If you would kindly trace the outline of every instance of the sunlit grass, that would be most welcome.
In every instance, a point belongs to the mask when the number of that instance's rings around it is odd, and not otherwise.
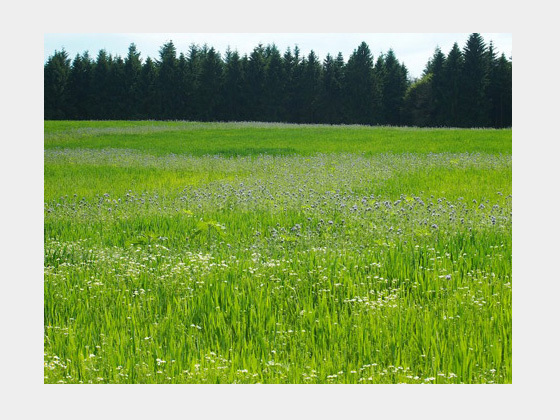
[[[45,148],[118,148],[133,149],[158,155],[166,155],[171,153],[196,155],[219,154],[226,156],[267,154],[272,155],[311,155],[318,152],[329,153],[463,153],[467,152],[496,153],[511,153],[511,129],[419,129],[392,127],[298,125],[289,124],[235,123],[143,122],[69,122],[45,121]]]
[[[434,130],[391,129],[387,128],[177,123],[90,123],[46,122],[45,179],[45,382],[122,383],[508,383],[512,382],[511,265],[511,131],[489,130]],[[294,150],[289,153],[260,153],[261,148]],[[236,151],[218,154],[216,150]]]

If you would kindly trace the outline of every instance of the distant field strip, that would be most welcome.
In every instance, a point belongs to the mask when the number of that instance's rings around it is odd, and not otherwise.
[[[168,122],[164,123],[148,122],[47,122],[45,124],[45,148],[128,148],[159,155],[178,154],[196,155],[215,154],[227,156],[267,154],[293,154],[308,155],[318,153],[414,153],[418,154],[433,153],[511,153],[511,130],[420,129],[389,127],[306,125],[251,123],[206,123]]]

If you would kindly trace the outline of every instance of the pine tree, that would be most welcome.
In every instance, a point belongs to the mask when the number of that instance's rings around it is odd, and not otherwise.
[[[444,125],[452,127],[459,127],[463,122],[461,115],[462,107],[461,96],[462,92],[463,62],[463,56],[456,42],[454,44],[445,61],[443,69],[443,83],[446,94],[444,98],[444,102],[442,107],[445,111],[444,121]]]
[[[384,77],[382,83],[382,94],[383,108],[385,112],[385,123],[392,125],[399,125],[402,123],[401,118],[401,113],[403,105],[404,96],[408,87],[407,69],[401,65],[395,56],[391,48],[384,58]]]
[[[67,118],[82,120],[91,118],[91,99],[93,94],[92,89],[93,67],[93,63],[87,51],[81,56],[77,54],[72,64],[69,77],[68,86],[69,90],[68,105],[71,111]]]
[[[462,90],[463,106],[462,110],[463,118],[463,125],[470,127],[481,127],[488,126],[489,105],[487,97],[488,75],[488,63],[486,46],[481,36],[477,33],[472,33],[468,39],[463,52],[464,58],[464,70],[462,80]]]
[[[221,109],[223,78],[223,63],[220,56],[212,46],[204,56],[201,65],[199,92],[199,100],[198,105],[201,119],[204,121],[218,120],[220,117],[219,113]]]
[[[70,60],[65,50],[63,49],[60,51],[56,51],[48,60],[44,67],[44,119],[62,119],[70,117],[68,106],[68,83],[70,72]]]
[[[432,105],[431,125],[436,126],[442,126],[445,122],[445,98],[447,94],[445,87],[445,79],[444,72],[445,56],[439,47],[437,47],[433,56],[426,67],[425,74],[431,74],[431,93],[433,102]]]
[[[244,108],[244,93],[243,89],[244,79],[244,75],[242,63],[238,51],[231,52],[228,48],[225,57],[224,82],[223,93],[223,109],[222,114],[225,120],[234,121],[238,121],[244,118],[243,110]]]
[[[134,119],[139,118],[141,98],[142,94],[139,88],[140,77],[142,70],[142,65],[140,57],[140,52],[138,52],[134,43],[131,43],[129,47],[127,56],[124,61],[124,77],[125,101],[127,118]]]
[[[491,74],[490,85],[490,94],[492,98],[491,121],[493,127],[512,127],[512,64],[503,53],[493,64],[493,70]]]
[[[303,107],[301,117],[301,122],[310,123],[315,123],[319,121],[318,103],[321,86],[322,69],[319,60],[312,49],[307,58],[303,64],[303,68],[301,84],[302,103]]]
[[[293,54],[288,46],[283,58],[285,83],[284,101],[285,117],[287,121],[294,122],[299,122],[301,114],[302,108],[301,92],[300,87],[302,70],[299,47],[295,45]]]
[[[183,100],[186,118],[190,120],[197,120],[201,118],[198,104],[200,101],[200,75],[202,67],[202,62],[205,54],[203,50],[195,44],[191,44],[187,56],[186,71],[182,75],[183,87]]]
[[[176,52],[176,48],[171,40],[162,46],[159,51],[160,58],[157,63],[158,71],[158,84],[159,108],[158,117],[165,119],[174,119],[179,117],[178,112],[180,108],[180,92],[177,91],[177,86],[179,82],[178,62]]]
[[[497,62],[497,54],[494,48],[492,40],[490,42],[485,55],[487,71],[487,79],[488,81],[486,89],[487,112],[488,112],[487,118],[490,126],[495,126],[494,121],[494,110],[496,98],[496,74],[495,74]]]
[[[343,80],[344,62],[342,54],[340,52],[335,60],[329,53],[323,63],[323,80],[320,101],[320,110],[321,122],[333,124],[341,123],[343,120],[343,110],[342,106],[343,98]]]
[[[346,109],[349,123],[366,124],[376,124],[380,119],[380,101],[381,93],[379,87],[374,78],[373,71],[373,57],[367,44],[363,41],[358,48],[351,55],[346,66],[345,80]]]
[[[94,67],[92,86],[92,90],[94,93],[92,104],[92,117],[96,119],[109,119],[111,100],[110,82],[112,58],[104,49],[99,51]]]
[[[379,109],[378,107],[376,122],[379,124],[387,124],[387,119],[386,114],[384,96],[384,84],[386,76],[385,61],[384,55],[380,54],[377,59],[374,66],[373,71],[373,75],[374,81],[379,91]]]
[[[285,113],[283,108],[285,85],[284,69],[280,53],[276,46],[274,44],[267,46],[265,51],[266,63],[266,71],[264,92],[266,109],[265,114],[267,121],[281,121],[283,118]]]
[[[159,110],[157,88],[158,81],[157,68],[155,63],[149,56],[142,67],[139,82],[139,90],[141,94],[139,113],[141,118],[148,119],[155,119]]]
[[[263,110],[265,102],[264,101],[264,93],[266,73],[264,54],[264,49],[261,43],[258,46],[254,48],[249,57],[248,65],[246,75],[246,80],[245,88],[247,95],[247,113],[249,119],[257,121],[263,121],[265,115]]]
[[[184,53],[180,52],[177,65],[177,83],[176,87],[177,93],[177,108],[176,112],[177,118],[183,120],[188,119],[188,80],[189,76],[188,71],[188,62],[187,58]]]
[[[487,99],[489,106],[489,121],[491,126],[496,127],[507,127],[511,126],[512,94],[511,62],[508,61],[504,54],[498,57],[491,41],[490,42],[487,55],[488,67],[488,76]]]
[[[125,65],[123,60],[120,56],[116,56],[112,61],[111,69],[109,79],[110,101],[110,107],[109,118],[111,119],[118,120],[130,118],[127,114],[126,99]]]

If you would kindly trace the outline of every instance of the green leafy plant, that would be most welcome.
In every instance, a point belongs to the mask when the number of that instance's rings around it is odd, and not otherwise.
[[[205,221],[201,218],[196,225],[196,229],[192,237],[193,238],[200,235],[206,237],[209,244],[213,237],[224,238],[226,234],[226,227],[218,222],[214,220],[209,220]]]

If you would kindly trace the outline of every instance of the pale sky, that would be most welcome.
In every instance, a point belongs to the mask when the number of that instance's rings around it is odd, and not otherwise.
[[[323,60],[329,52],[333,57],[342,51],[345,61],[363,40],[367,43],[376,59],[380,53],[385,52],[392,48],[400,62],[404,62],[411,77],[419,77],[437,45],[446,55],[456,41],[462,50],[470,33],[302,33],[158,33],[67,33],[61,34],[53,33],[44,35],[44,61],[57,50],[64,48],[72,59],[78,54],[87,50],[95,58],[100,49],[105,49],[110,54],[125,57],[130,43],[135,43],[143,58],[159,58],[159,49],[165,42],[172,40],[179,52],[187,53],[190,45],[194,43],[200,45],[207,44],[223,54],[228,46],[233,50],[237,50],[241,55],[248,54],[260,43],[264,45],[275,43],[283,55],[288,46],[293,49],[296,44],[305,56],[312,50]],[[481,33],[486,43],[492,41],[499,54],[505,53],[508,58],[512,56],[512,33]]]

